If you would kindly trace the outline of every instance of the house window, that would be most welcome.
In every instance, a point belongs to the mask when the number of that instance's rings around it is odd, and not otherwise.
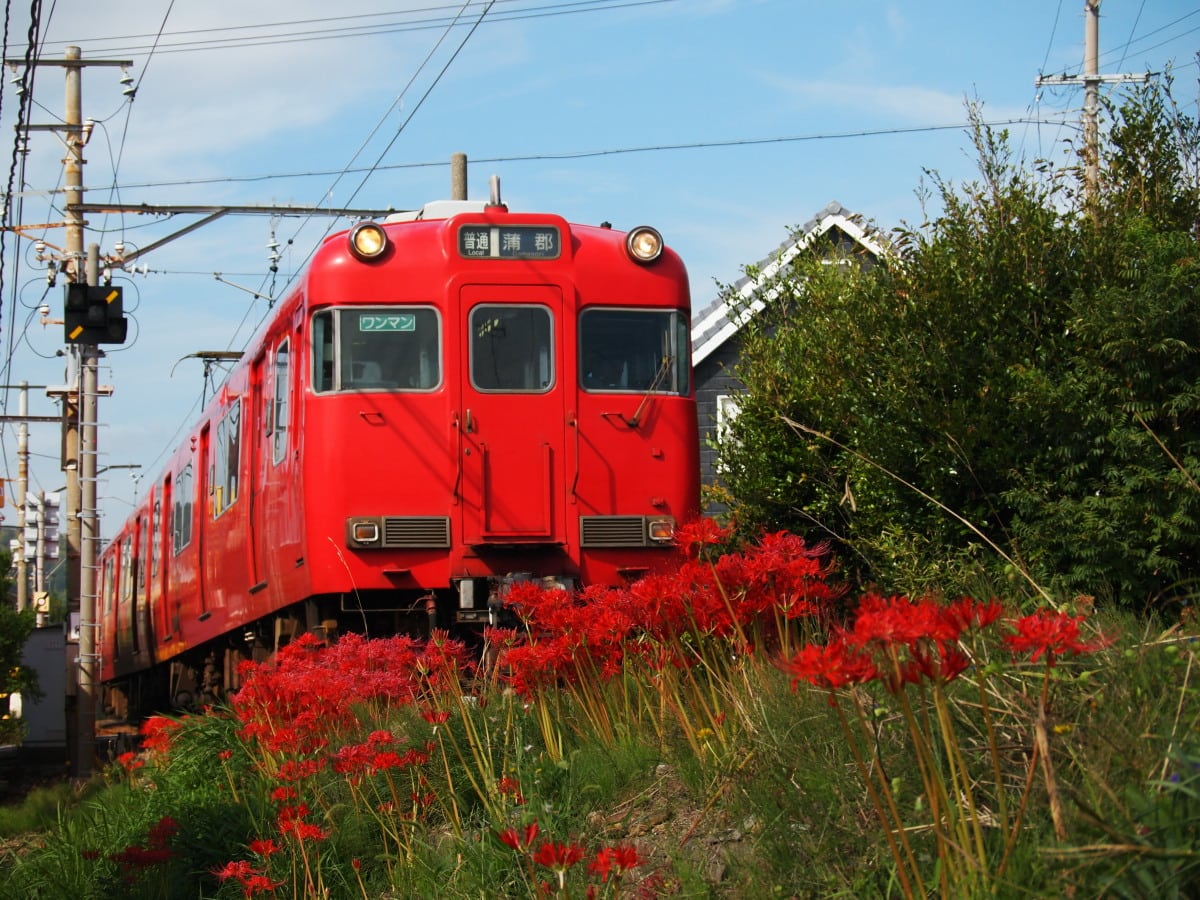
[[[723,459],[723,450],[737,446],[732,431],[732,425],[738,414],[740,407],[738,395],[717,395],[716,400],[716,424],[715,437],[717,445],[717,454],[716,471],[721,472],[727,471],[727,467]]]
[[[731,431],[732,425],[738,414],[740,406],[738,395],[717,395],[716,400],[716,437],[719,444],[731,440]]]

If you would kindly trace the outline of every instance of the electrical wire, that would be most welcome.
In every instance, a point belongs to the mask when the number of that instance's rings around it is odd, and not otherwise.
[[[326,28],[264,36],[259,35],[166,43],[160,46],[158,52],[167,54],[225,49],[242,49],[281,45],[442,29],[452,17],[448,15],[399,24],[389,23],[379,25]],[[495,23],[530,20],[560,16],[680,2],[680,0],[577,0],[577,2],[559,3],[501,12],[490,19]],[[136,55],[149,49],[145,44],[126,44],[102,45],[105,40],[119,41],[122,37],[92,39],[91,43],[97,53]],[[279,22],[253,26],[240,26],[179,32],[178,35],[205,34],[222,31],[276,27]],[[294,24],[342,22],[342,17],[313,20],[302,20]],[[483,0],[469,0],[468,7],[477,2],[483,6]],[[424,8],[413,12],[427,12]],[[433,9],[454,8],[450,6]]]

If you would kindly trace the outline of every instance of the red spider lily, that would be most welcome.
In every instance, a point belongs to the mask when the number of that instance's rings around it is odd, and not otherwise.
[[[508,795],[512,797],[513,801],[516,805],[523,805],[525,801],[522,794],[519,781],[508,776],[502,776],[497,783],[497,790],[503,795]]]
[[[221,880],[237,879],[242,880],[258,873],[249,861],[241,860],[227,862],[225,866],[219,869],[213,870],[213,874]]]
[[[214,870],[214,874],[223,881],[233,879],[241,883],[244,897],[251,897],[261,893],[273,892],[282,885],[283,881],[273,881],[261,871],[255,868],[247,861],[231,861],[220,869]]]
[[[250,852],[258,856],[267,857],[281,850],[280,846],[271,838],[257,839],[249,843],[248,848]]]
[[[146,751],[166,753],[169,749],[173,735],[182,725],[181,721],[167,718],[163,716],[152,716],[145,721],[141,727],[140,732],[142,736],[142,746]]]
[[[368,736],[368,744],[389,744],[394,743],[395,739],[391,732],[384,730],[374,730]]]
[[[225,749],[218,752],[218,759],[222,761],[227,761],[231,759],[233,754],[233,751],[229,749]]]
[[[131,845],[109,857],[117,863],[126,875],[134,874],[138,871],[159,865],[174,857],[174,853],[168,848],[157,848],[143,847],[139,845]]]
[[[422,718],[430,724],[437,725],[446,722],[450,717],[450,711],[428,710],[422,710],[420,714]]]
[[[116,761],[125,771],[130,773],[145,766],[145,760],[139,757],[138,753],[132,752],[125,752],[116,757]]]
[[[248,897],[252,897],[258,894],[263,893],[273,892],[284,884],[283,880],[277,881],[272,881],[269,877],[264,874],[255,874],[242,881],[243,891],[243,896]]]
[[[878,670],[870,655],[838,638],[834,638],[825,646],[810,644],[805,646],[790,660],[783,663],[782,669],[793,676],[792,689],[801,681],[805,681],[817,687],[833,691],[849,685],[868,683],[878,677]]]
[[[944,606],[928,599],[914,600],[901,596],[889,597],[867,594],[860,602],[856,616],[846,639],[861,646],[872,645],[886,649],[894,645],[911,647],[926,640],[942,647],[958,639],[961,631],[952,619],[944,614]]]
[[[323,840],[329,836],[329,832],[322,829],[318,826],[304,821],[303,817],[309,814],[309,810],[306,804],[301,804],[296,807],[283,807],[278,815],[277,824],[281,834],[292,834],[301,842],[308,840]]]
[[[297,799],[298,794],[295,788],[290,786],[281,786],[274,789],[271,794],[271,798],[274,802],[283,803]]]
[[[150,828],[147,834],[147,843],[149,847],[156,849],[163,849],[167,848],[171,840],[180,831],[180,824],[169,815],[165,815]]]
[[[593,874],[600,876],[602,882],[607,882],[610,874],[618,875],[640,864],[641,860],[635,847],[631,845],[621,845],[601,849],[588,867]]]
[[[535,820],[525,827],[520,834],[513,828],[509,828],[497,833],[498,839],[504,844],[514,850],[520,852],[529,848],[539,832],[539,825]]]
[[[303,780],[326,769],[328,761],[323,757],[317,758],[294,760],[286,760],[280,765],[276,775],[281,781],[294,782]]]
[[[581,860],[584,852],[582,847],[574,844],[566,844],[551,842],[544,842],[533,855],[533,861],[538,864],[561,874]]]
[[[1042,656],[1046,657],[1047,665],[1053,667],[1061,656],[1068,653],[1075,655],[1093,652],[1112,644],[1112,639],[1101,636],[1091,641],[1082,640],[1080,633],[1080,625],[1085,619],[1085,615],[1071,616],[1064,612],[1042,609],[1014,621],[1015,633],[1004,636],[1004,641],[1014,653],[1032,652],[1031,661],[1036,663]]]
[[[329,837],[330,832],[314,824],[298,820],[285,824],[280,824],[281,833],[292,833],[299,842],[324,840]]]
[[[727,543],[732,533],[732,528],[723,528],[711,517],[701,517],[677,526],[674,542],[693,558],[697,556],[708,546],[719,546]]]
[[[620,870],[625,871],[637,866],[642,862],[635,846],[631,845],[619,845],[612,848],[614,854],[616,859],[616,863]]]

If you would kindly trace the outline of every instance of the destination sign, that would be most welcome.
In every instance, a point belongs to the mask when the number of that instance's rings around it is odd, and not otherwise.
[[[487,225],[466,225],[459,228],[458,236],[458,249],[463,258],[530,259],[545,260],[558,258],[561,252],[559,228],[552,226],[526,225],[493,226]]]
[[[359,332],[412,332],[416,330],[416,318],[414,314],[407,313],[405,314],[360,314],[359,319]]]

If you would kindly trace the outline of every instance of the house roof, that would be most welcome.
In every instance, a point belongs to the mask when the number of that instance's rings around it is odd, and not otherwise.
[[[884,255],[886,243],[882,236],[863,227],[857,216],[833,200],[756,266],[754,276],[744,276],[733,285],[732,295],[739,297],[739,302],[731,305],[728,294],[720,297],[694,317],[691,334],[693,365],[698,365],[738,331],[750,318],[765,306],[760,298],[747,305],[745,301],[786,266],[815,239],[836,228],[875,257]]]

